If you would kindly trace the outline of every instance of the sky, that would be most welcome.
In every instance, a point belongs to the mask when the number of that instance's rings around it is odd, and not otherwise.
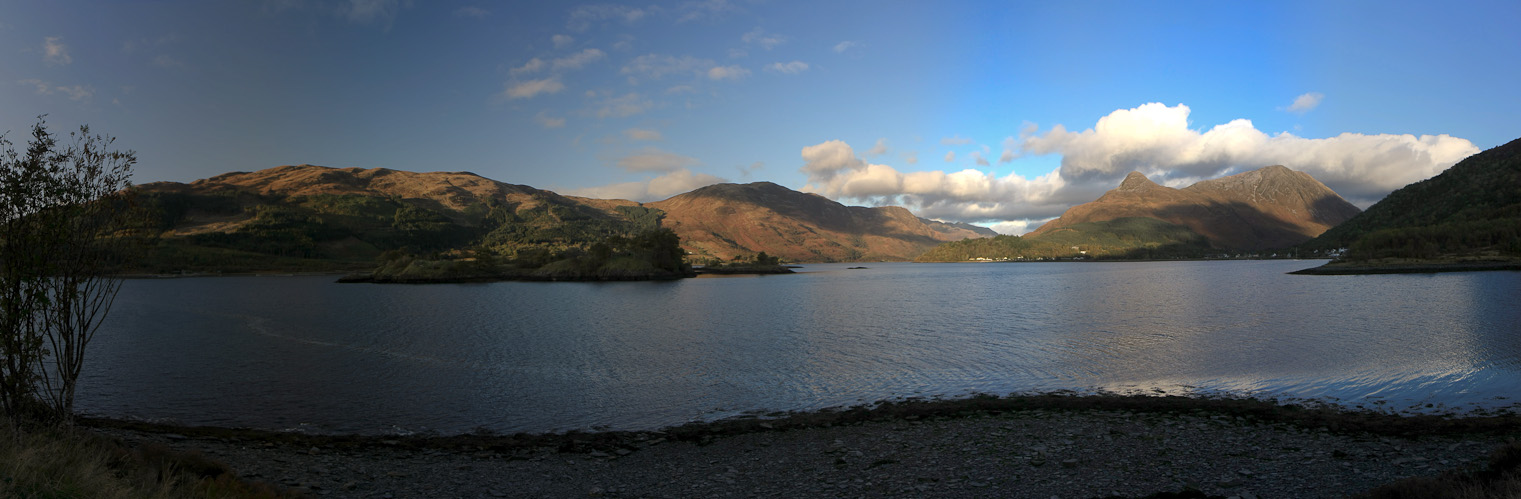
[[[0,132],[22,144],[40,114],[57,134],[85,125],[137,153],[134,182],[191,181],[224,173],[296,164],[423,171],[461,171],[572,195],[656,201],[711,183],[767,181],[855,205],[901,205],[926,218],[975,223],[1018,235],[1114,187],[1132,170],[1175,187],[1278,163],[1310,174],[1364,208],[1396,188],[1434,175],[1467,156],[1521,135],[1521,2],[1065,2],[696,1],[611,3],[384,0],[108,1],[0,0]]]

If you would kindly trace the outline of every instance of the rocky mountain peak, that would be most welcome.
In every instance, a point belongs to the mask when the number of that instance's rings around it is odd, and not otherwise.
[[[1137,191],[1158,187],[1160,186],[1152,181],[1143,174],[1137,171],[1131,171],[1125,178],[1116,190],[1121,191]]]
[[[1032,234],[1043,235],[1068,226],[1088,222],[1099,222],[1129,217],[1146,217],[1184,226],[1208,239],[1214,247],[1226,249],[1259,249],[1288,247],[1302,242],[1355,215],[1360,211],[1310,175],[1279,165],[1275,165],[1202,182],[1180,189],[1173,189],[1156,184],[1137,171],[1130,173],[1119,186],[1093,202],[1073,207],[1056,220],[1047,223]]]

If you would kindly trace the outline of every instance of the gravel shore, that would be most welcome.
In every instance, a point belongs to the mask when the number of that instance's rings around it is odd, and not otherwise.
[[[225,463],[243,477],[303,491],[314,497],[396,498],[429,497],[1029,497],[1037,498],[1134,497],[1192,489],[1220,497],[1339,497],[1356,494],[1402,479],[1481,465],[1490,450],[1506,441],[1503,436],[1454,434],[1404,437],[1338,432],[1199,411],[1191,414],[1134,412],[1123,410],[1046,410],[1036,409],[921,418],[917,416],[806,427],[783,427],[761,422],[748,432],[678,439],[663,431],[626,434],[613,446],[568,438],[560,446],[488,447],[426,447],[381,438],[364,445],[334,445],[231,436],[184,435],[124,428],[95,429],[135,444],[159,442],[178,450],[196,450]]]

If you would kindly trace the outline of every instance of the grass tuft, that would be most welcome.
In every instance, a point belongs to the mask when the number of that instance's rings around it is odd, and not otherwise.
[[[228,466],[197,452],[175,451],[158,443],[133,448],[119,440],[105,437],[76,428],[38,428],[19,434],[10,429],[0,428],[0,497],[55,498],[279,498],[292,496],[265,484],[247,482],[238,478]]]

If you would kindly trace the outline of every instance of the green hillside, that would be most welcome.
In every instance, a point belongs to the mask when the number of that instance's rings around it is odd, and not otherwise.
[[[1204,237],[1182,226],[1147,217],[1129,217],[1100,222],[1079,223],[1037,236],[997,236],[992,238],[970,239],[942,244],[917,258],[920,262],[950,262],[976,260],[1010,261],[1083,257],[1097,259],[1193,258],[1205,256],[1209,251],[1209,245]]]
[[[1361,214],[1331,229],[1301,247],[1310,250],[1348,248],[1343,260],[1354,261],[1395,258],[1418,259],[1438,259],[1470,256],[1521,257],[1521,138],[1464,159],[1435,177],[1396,190]]]

